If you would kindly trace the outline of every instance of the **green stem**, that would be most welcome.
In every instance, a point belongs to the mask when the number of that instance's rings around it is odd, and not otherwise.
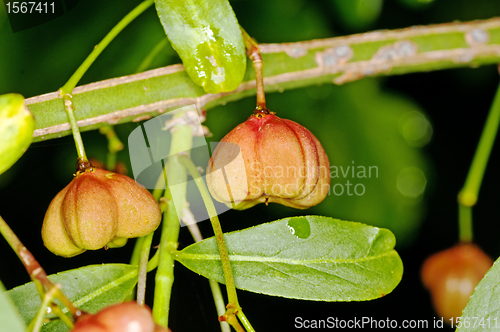
[[[259,46],[255,40],[248,35],[244,29],[240,27],[242,33],[247,55],[252,61],[252,63],[255,73],[256,88],[257,104],[257,110],[267,110],[266,105],[264,84],[263,73],[263,62]]]
[[[472,216],[472,208],[459,204],[459,236],[460,242],[471,242],[473,239]]]
[[[187,155],[182,155],[178,158],[186,168],[193,178],[202,197],[212,224],[221,259],[228,297],[228,311],[225,311],[230,315],[236,313],[240,319],[243,318],[242,322],[247,330],[248,331],[255,331],[243,313],[238,301],[237,294],[231,267],[227,248],[224,240],[224,236],[218,217],[217,213],[210,194],[196,166]],[[230,319],[227,323],[231,323]]]
[[[213,280],[209,279],[209,283],[214,301],[215,304],[218,317],[222,316],[225,313],[226,309],[224,303],[224,299],[220,288],[219,283]],[[230,328],[228,324],[225,322],[220,322],[221,331],[224,332],[230,332]]]
[[[500,18],[425,26],[396,30],[387,30],[319,40],[277,44],[258,44],[265,66],[264,72],[266,93],[323,84],[340,84],[370,76],[398,75],[415,72],[425,72],[450,68],[465,68],[500,63],[500,39],[496,38],[500,32]],[[167,112],[180,106],[196,103],[199,108],[208,110],[218,105],[223,105],[255,94],[255,78],[253,70],[246,70],[242,84],[234,91],[217,94],[209,94],[190,80],[182,65],[178,64],[128,76],[115,78],[78,87],[73,92],[78,98],[78,107],[86,110],[84,119],[79,119],[80,130],[92,130],[107,124],[136,121]],[[25,103],[35,117],[36,129],[33,136],[35,142],[63,136],[70,134],[67,118],[59,116],[60,106],[55,100],[60,97],[56,92],[26,99]],[[471,45],[466,43],[471,32],[479,29],[491,37],[487,43]],[[409,53],[404,56],[380,58],[381,51],[403,47]],[[117,96],[123,96],[117,104]]]
[[[74,107],[72,101],[72,96],[68,93],[62,94],[61,90],[62,97],[64,101],[64,106],[65,110],[70,122],[73,136],[75,143],[77,151],[79,161],[84,163],[88,162],[88,160],[85,151],[84,146],[74,113]]]
[[[229,303],[235,306],[238,311],[239,307],[232,271],[230,264],[228,251],[225,243],[222,229],[218,218],[217,213],[210,194],[196,166],[186,154],[178,158],[186,168],[193,178],[196,184],[207,209],[208,214],[210,218],[215,235],[223,268],[228,296]]]
[[[214,301],[218,317],[224,315],[226,311],[224,299],[220,288],[219,283],[213,280],[209,279],[209,283]],[[194,218],[191,218],[190,222],[185,221],[188,228],[195,242],[199,242],[203,240],[200,230]],[[226,321],[220,321],[221,332],[230,332],[230,328]]]
[[[167,185],[164,196],[168,203],[168,207],[164,215],[164,219],[159,250],[158,265],[155,281],[155,286],[153,312],[153,316],[156,322],[164,327],[168,327],[168,317],[170,306],[170,299],[171,291],[174,280],[174,259],[172,252],[177,249],[180,226],[179,217],[183,211],[177,211],[172,197],[175,197],[179,206],[186,206],[187,174],[185,169],[179,161],[177,154],[183,151],[189,151],[192,146],[192,130],[190,126],[186,124],[179,123],[171,129],[172,136],[170,150],[171,157],[168,160],[168,167],[164,168],[165,182],[169,179],[174,179],[177,184],[171,188]],[[185,111],[180,111],[174,115],[174,119],[182,118]]]
[[[170,306],[171,291],[174,280],[174,260],[170,252],[177,247],[180,225],[173,202],[170,199],[168,208],[164,215],[164,219],[161,236],[161,242],[159,250],[158,263],[158,267],[155,279],[154,301],[153,310],[153,316],[157,324],[168,327],[168,322]],[[167,188],[166,193],[170,192]]]
[[[140,262],[141,254],[143,246],[144,240],[146,236],[144,236],[136,239],[136,240],[133,251],[130,261],[130,265],[135,265],[139,266]],[[136,288],[138,287],[134,287],[134,290],[127,296],[126,300],[129,301],[133,301],[135,298],[136,292]]]
[[[88,69],[99,55],[116,36],[120,32],[134,19],[153,4],[153,0],[146,0],[135,8],[120,21],[104,38],[99,44],[95,46],[93,50],[65,84],[59,91],[60,96],[64,99],[64,106],[70,122],[77,150],[79,161],[86,162],[88,161],[83,144],[80,133],[74,113],[74,107],[71,100],[72,96],[71,94],[76,85]]]
[[[58,290],[58,286],[54,286],[54,287],[47,292],[46,292],[42,302],[32,323],[33,323],[33,327],[31,331],[34,332],[38,332],[40,331],[42,327],[43,319],[45,317],[46,309],[55,296]],[[73,325],[68,327],[73,328]]]
[[[159,258],[159,250],[157,250],[153,256],[149,261],[147,267],[147,272],[151,272],[153,270],[158,266]]]
[[[100,43],[96,45],[90,54],[75,72],[61,89],[61,93],[63,94],[71,93],[74,88],[78,83],[82,77],[95,60],[100,54],[108,45],[126,26],[138,16],[142,13],[155,2],[152,0],[146,0],[140,4],[129,13],[116,25],[112,29],[103,39]]]
[[[468,174],[464,186],[458,195],[459,211],[459,235],[461,241],[472,241],[472,214],[471,207],[475,205],[477,201],[480,188],[488,161],[497,133],[500,121],[500,84],[497,89],[496,93],[479,142]]]
[[[255,332],[255,331],[251,325],[249,321],[243,312],[243,311],[240,307],[240,311],[237,314],[237,315],[241,322],[248,332]]]
[[[152,232],[146,236],[143,241],[140,257],[137,290],[137,304],[144,305],[146,286],[147,270],[147,266],[149,258],[150,250],[154,233]]]
[[[152,193],[155,200],[160,201],[160,206],[162,206],[162,213],[167,209],[164,209],[161,201],[160,200],[165,190],[161,187],[165,184],[164,176],[163,172],[159,177],[157,182],[155,188]],[[142,252],[143,244],[145,237],[141,237],[137,239],[131,259],[130,264],[133,265],[139,265],[141,252]],[[147,271],[149,272],[157,267],[158,261],[157,261],[159,251],[157,251],[151,260],[148,264]],[[153,262],[153,258],[157,260],[154,261]]]
[[[137,238],[132,255],[130,262],[130,265],[139,265],[144,240],[146,236],[141,237]]]
[[[56,293],[57,298],[61,301],[64,306],[66,306],[72,315],[73,319],[75,319],[80,316],[82,312],[72,304],[72,302],[64,295],[62,291],[49,280],[46,273],[32,254],[23,244],[2,217],[0,215],[0,232],[9,244],[23,264],[32,280],[39,280],[45,289],[45,291],[49,291],[55,288],[54,292]]]

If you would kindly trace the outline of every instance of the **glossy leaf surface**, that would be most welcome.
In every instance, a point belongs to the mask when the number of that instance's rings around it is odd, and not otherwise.
[[[225,236],[232,268],[237,288],[270,295],[291,298],[322,301],[358,301],[379,298],[391,292],[401,280],[403,267],[400,257],[394,249],[395,237],[390,231],[358,223],[350,222],[319,216],[306,216],[289,218],[226,234]],[[193,271],[218,282],[225,282],[215,239],[213,237],[192,245],[179,252],[176,259]]]
[[[213,93],[232,91],[242,82],[246,64],[246,55],[242,37],[238,23],[230,5],[227,0],[205,0],[175,1],[155,0],[158,15],[168,37],[181,58],[188,74],[195,83],[203,87],[206,92]]]
[[[103,265],[93,265],[63,272],[49,276],[49,278],[53,283],[62,285],[62,291],[72,302],[77,308],[87,311],[91,313],[95,313],[101,309],[112,304],[122,302],[131,292],[137,281],[137,267],[123,264],[107,264]],[[41,302],[33,281],[24,285],[14,288],[8,292],[14,303],[18,308],[26,324],[28,324],[35,315]],[[58,319],[44,325],[41,331],[67,331],[70,329]]]
[[[8,169],[22,156],[33,140],[32,136],[35,128],[35,124],[33,116],[24,104],[24,97],[18,94],[11,93],[0,96],[0,175]]]
[[[19,313],[9,296],[6,292],[2,283],[0,283],[0,322],[2,322],[2,331],[17,332],[25,332],[25,326]]]
[[[476,287],[466,306],[460,319],[461,322],[458,327],[457,332],[465,331],[469,332],[490,331],[500,331],[500,259],[497,259],[491,269],[487,272],[485,276]]]

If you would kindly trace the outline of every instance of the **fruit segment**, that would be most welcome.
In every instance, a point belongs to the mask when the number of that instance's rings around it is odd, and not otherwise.
[[[304,209],[318,204],[328,195],[330,182],[328,157],[317,138],[308,130],[302,126],[290,120],[282,119],[267,111],[263,111],[252,115],[246,122],[239,125],[224,137],[215,150],[207,168],[207,182],[209,190],[215,199],[237,209],[246,209],[260,203],[277,203],[300,209]]]
[[[96,250],[106,246],[113,247],[123,246],[127,239],[146,235],[155,230],[161,221],[161,214],[159,204],[148,191],[126,176],[97,168],[91,167],[84,171],[77,173],[71,183],[59,193],[52,201],[46,213],[42,227],[42,236],[45,246],[54,254],[66,257],[74,256],[87,250]]]
[[[474,244],[470,243],[460,244],[431,256],[425,261],[422,267],[421,274],[422,281],[425,287],[429,289],[436,313],[449,322],[449,318],[456,318],[460,316],[476,286],[493,264],[493,260],[489,257],[478,247]]]

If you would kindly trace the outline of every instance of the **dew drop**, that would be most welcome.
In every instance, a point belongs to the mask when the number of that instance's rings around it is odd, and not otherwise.
[[[297,218],[293,218],[288,221],[287,226],[290,232],[298,238],[303,239],[307,239],[310,235],[311,231],[310,228],[310,224],[305,217],[299,217]]]

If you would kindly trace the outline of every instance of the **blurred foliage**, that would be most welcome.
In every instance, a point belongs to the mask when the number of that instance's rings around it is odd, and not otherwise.
[[[369,79],[343,86],[327,85],[267,95],[268,107],[280,116],[299,122],[314,133],[326,148],[332,166],[353,166],[378,166],[378,178],[342,177],[333,179],[332,183],[362,183],[367,190],[363,196],[331,195],[315,208],[299,211],[274,205],[257,207],[245,212],[231,211],[221,216],[224,230],[240,229],[263,222],[300,214],[319,214],[387,227],[395,233],[398,246],[409,248],[400,252],[405,266],[403,281],[390,296],[376,301],[338,306],[334,304],[308,304],[243,294],[241,300],[255,328],[289,330],[293,328],[293,315],[315,315],[324,308],[349,318],[367,310],[376,318],[396,317],[433,319],[429,300],[418,279],[419,264],[427,254],[452,244],[457,240],[456,215],[456,195],[464,179],[498,80],[496,67],[490,67],[415,74],[384,79]],[[379,13],[379,7],[340,9],[338,1],[272,0],[232,0],[231,4],[241,25],[260,42],[287,42],[323,38],[370,30],[402,28],[410,26],[489,18],[500,14],[497,0],[443,0],[437,1],[385,0]],[[118,21],[141,1],[82,1],[64,16],[34,28],[12,34],[6,15],[4,6],[0,4],[0,94],[16,92],[28,97],[55,91],[62,86],[91,50]],[[71,136],[60,139],[33,144],[15,166],[0,176],[0,212],[49,273],[100,262],[128,262],[133,241],[122,249],[86,253],[74,261],[55,257],[43,247],[39,232],[45,211],[54,195],[70,181],[75,169],[76,153]],[[152,7],[124,30],[101,55],[82,79],[81,84],[134,73],[141,63],[164,38],[164,31]],[[193,331],[206,326],[218,327],[209,314],[200,318],[197,308],[193,309],[193,298],[201,303],[200,310],[211,310],[208,286],[192,286],[201,278],[184,273],[185,278],[176,279],[173,298],[179,302],[172,310],[173,327],[188,324]],[[492,158],[475,214],[475,233],[485,250],[496,257],[500,251],[496,236],[500,227],[489,221],[498,219],[499,176],[494,172],[500,165]],[[210,140],[217,141],[252,113],[256,100],[252,97],[209,110],[206,124],[214,135]],[[30,280],[5,241],[0,241],[3,266],[10,266],[0,276],[8,289]],[[105,161],[107,152],[106,138],[95,131],[82,134],[88,155]],[[148,69],[181,62],[169,48],[152,59]],[[115,128],[124,145],[128,135],[139,124],[130,123]],[[126,145],[117,158],[131,169]],[[192,241],[184,228],[181,232],[181,248]],[[416,305],[410,313],[402,304],[410,298]],[[200,223],[203,232],[212,235],[209,223]],[[262,312],[271,312],[276,319],[271,322]]]
[[[339,0],[330,0],[331,2],[337,18],[345,28],[355,31],[369,29],[378,18],[382,9],[383,4],[383,0],[353,0],[349,1]]]

